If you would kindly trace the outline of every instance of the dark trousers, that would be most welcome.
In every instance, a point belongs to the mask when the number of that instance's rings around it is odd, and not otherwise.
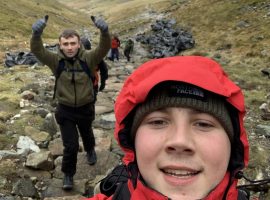
[[[124,54],[127,59],[128,63],[130,60],[130,50],[124,50]]]
[[[87,152],[91,151],[95,145],[95,140],[92,128],[92,124],[95,115],[94,104],[88,104],[84,106],[76,108],[63,105],[59,104],[55,113],[56,119],[60,127],[61,135],[64,147],[62,165],[62,169],[61,167],[62,172],[68,175],[73,176],[76,172],[77,156],[79,148],[79,133],[83,141],[84,150]]]
[[[112,48],[111,51],[111,57],[113,62],[115,58],[118,60],[119,60],[119,52],[118,48]]]

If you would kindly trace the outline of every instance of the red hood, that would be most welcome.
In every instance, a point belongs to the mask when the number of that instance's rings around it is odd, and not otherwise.
[[[120,143],[119,136],[119,131],[124,128],[125,125],[123,121],[136,105],[144,101],[149,91],[157,84],[161,82],[170,80],[173,81],[180,81],[196,85],[204,89],[226,97],[227,101],[238,110],[239,130],[238,146],[242,146],[240,156],[235,156],[240,159],[235,162],[240,163],[240,168],[238,164],[237,171],[247,165],[248,161],[248,144],[246,132],[244,128],[243,117],[244,119],[245,111],[244,98],[240,88],[228,79],[227,75],[220,67],[218,63],[208,58],[197,56],[175,56],[177,57],[172,57],[152,60],[143,64],[134,71],[125,82],[123,87],[116,101],[115,106],[116,125],[115,126],[115,137],[125,153],[123,160],[126,164],[134,161],[135,155],[131,149],[123,147]],[[232,154],[236,151],[238,151],[238,147],[237,150],[232,149]]]

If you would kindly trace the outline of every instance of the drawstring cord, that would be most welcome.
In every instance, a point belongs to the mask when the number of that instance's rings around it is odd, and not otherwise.
[[[267,193],[270,187],[269,182],[270,184],[270,178],[263,179],[259,180],[252,180],[246,177],[242,171],[240,171],[235,174],[235,178],[239,179],[244,178],[247,182],[248,180],[249,184],[241,185],[237,186],[238,189],[242,189],[246,191],[263,192]]]

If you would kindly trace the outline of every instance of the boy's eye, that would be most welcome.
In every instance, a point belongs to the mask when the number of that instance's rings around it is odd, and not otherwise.
[[[209,129],[214,127],[215,126],[211,123],[206,121],[199,121],[195,123],[195,126],[202,129]]]
[[[147,124],[155,128],[159,128],[164,127],[168,124],[168,122],[162,119],[153,119],[148,121],[147,120]]]
[[[160,125],[166,123],[162,120],[152,120],[154,121],[150,121],[149,124],[158,125]]]

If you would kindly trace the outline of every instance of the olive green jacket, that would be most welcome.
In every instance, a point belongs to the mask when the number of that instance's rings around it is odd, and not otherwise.
[[[43,47],[43,43],[41,37],[36,37],[32,36],[30,43],[31,50],[38,59],[41,62],[46,65],[50,68],[54,75],[56,75],[56,70],[58,66],[61,59],[64,59],[65,65],[66,70],[62,72],[59,78],[57,79],[55,96],[58,101],[58,103],[73,107],[79,107],[85,105],[89,103],[94,103],[94,99],[93,84],[88,75],[83,71],[80,64],[80,60],[84,61],[90,69],[92,75],[94,75],[97,65],[106,55],[110,48],[111,40],[109,33],[101,33],[99,45],[94,49],[89,51],[84,49],[85,48],[80,48],[77,55],[73,58],[68,60],[64,55],[61,50],[58,50],[57,54],[50,51]],[[82,72],[73,72],[79,70]],[[71,69],[71,71],[68,70]]]

